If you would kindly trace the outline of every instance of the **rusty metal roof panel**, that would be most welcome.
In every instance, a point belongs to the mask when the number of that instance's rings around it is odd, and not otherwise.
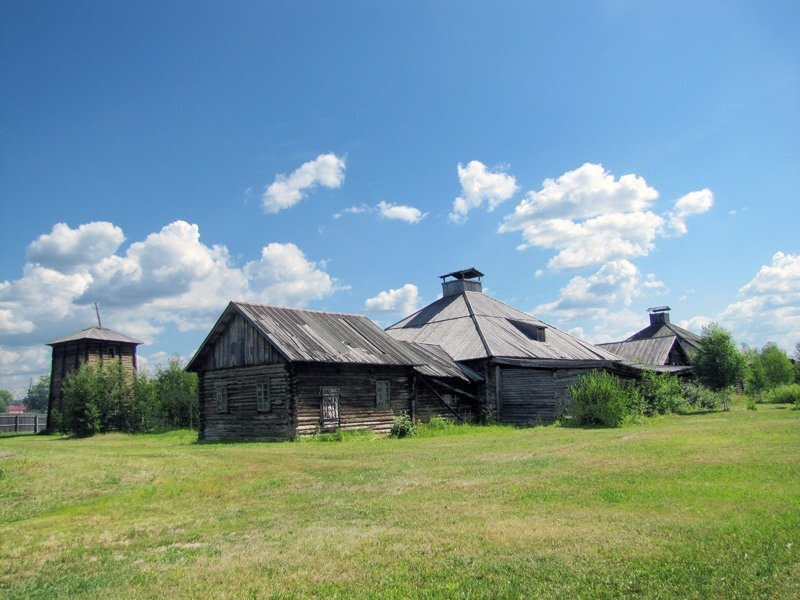
[[[128,344],[141,345],[143,342],[107,328],[101,328],[97,326],[91,326],[75,333],[46,343],[51,346],[64,343],[82,340],[94,340],[108,342],[126,343]]]

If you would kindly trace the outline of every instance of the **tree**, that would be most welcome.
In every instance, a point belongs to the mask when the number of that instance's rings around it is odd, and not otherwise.
[[[7,406],[14,402],[14,396],[12,392],[6,389],[0,388],[0,412],[5,412]]]
[[[797,342],[795,346],[794,355],[793,353],[794,364],[795,378],[795,382],[800,384],[800,342]]]
[[[47,411],[48,407],[50,386],[50,375],[42,375],[37,380],[28,390],[23,401],[29,411],[39,412],[42,411]]]
[[[794,371],[793,366],[786,353],[773,342],[768,342],[763,348],[761,352],[761,362],[763,366],[767,389],[772,389],[781,385],[792,383],[794,379]]]
[[[744,358],[735,345],[729,332],[713,322],[712,324],[704,328],[699,348],[693,357],[692,364],[696,374],[701,383],[713,390],[720,391],[735,385],[741,381],[744,373]]]
[[[197,374],[184,371],[180,357],[176,355],[171,357],[167,368],[157,368],[155,381],[156,395],[160,404],[161,413],[166,425],[173,427],[196,427],[198,423],[199,403]]]

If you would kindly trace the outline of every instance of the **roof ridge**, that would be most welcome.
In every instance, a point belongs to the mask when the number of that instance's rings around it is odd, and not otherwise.
[[[320,314],[355,317],[371,320],[367,316],[363,314],[313,309],[289,307],[270,304],[256,303],[241,301],[230,301],[237,306],[245,305],[247,306],[264,307],[273,309]]]
[[[486,352],[488,358],[492,358],[492,353],[487,342],[480,326],[475,315],[468,297],[466,291],[461,293],[462,294],[470,316],[473,322],[482,344]]]

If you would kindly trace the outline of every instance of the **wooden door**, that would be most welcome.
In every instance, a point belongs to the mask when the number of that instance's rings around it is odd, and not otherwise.
[[[321,387],[321,420],[323,429],[335,429],[339,427],[339,395],[338,388],[334,387]]]

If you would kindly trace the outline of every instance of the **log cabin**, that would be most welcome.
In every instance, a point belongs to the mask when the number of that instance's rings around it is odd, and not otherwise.
[[[200,401],[199,440],[204,441],[235,440],[287,440],[305,435],[342,429],[370,429],[380,432],[389,432],[395,415],[408,413],[415,422],[428,420],[434,414],[460,421],[475,420],[479,409],[475,388],[482,380],[482,376],[467,366],[459,364],[437,346],[396,341],[365,316],[230,302],[185,369],[198,373]]]
[[[635,364],[659,372],[668,373],[684,378],[692,376],[691,358],[699,347],[701,338],[692,332],[671,323],[669,313],[671,309],[668,305],[648,308],[650,325],[635,333],[623,341],[617,342],[597,344],[597,346],[618,355]]]
[[[636,369],[612,352],[575,337],[529,314],[507,305],[482,292],[482,273],[473,267],[442,275],[442,297],[386,329],[387,334],[399,341],[436,345],[445,351],[454,361],[484,376],[477,392],[483,414],[500,422],[522,426],[551,422],[563,414],[570,400],[568,389],[581,374],[597,369],[607,370],[624,377],[636,376]]]

